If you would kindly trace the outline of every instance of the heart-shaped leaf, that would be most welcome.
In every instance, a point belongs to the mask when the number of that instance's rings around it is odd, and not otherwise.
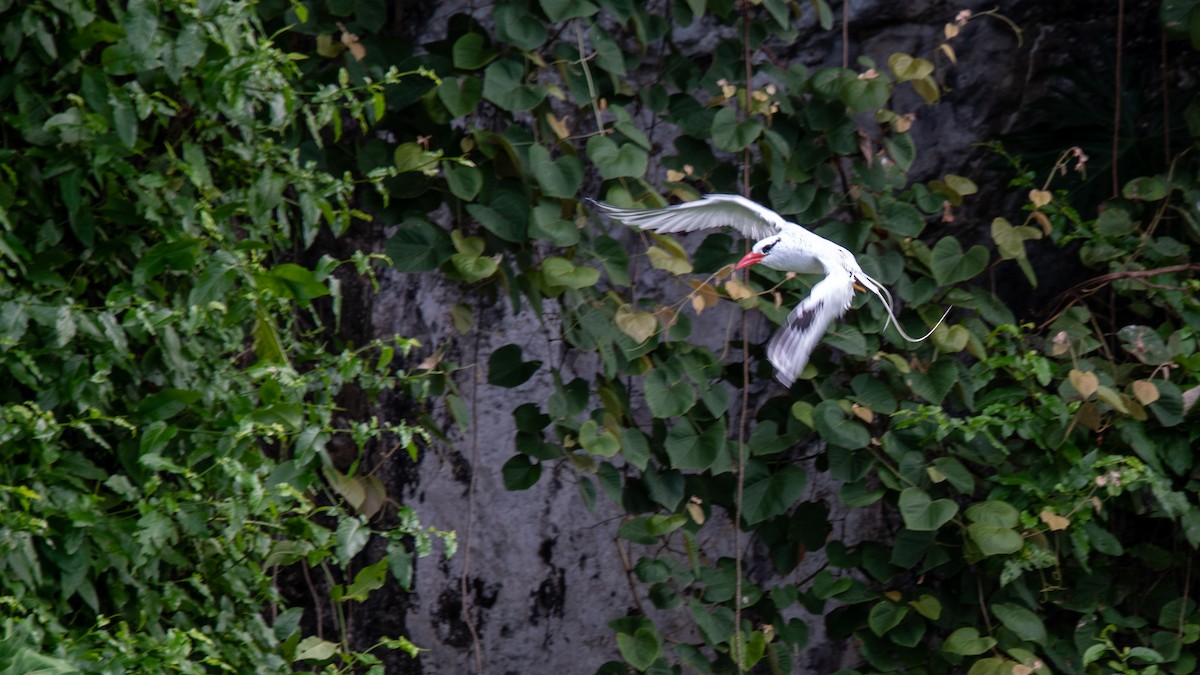
[[[612,139],[602,136],[592,136],[587,143],[586,150],[588,156],[596,166],[605,180],[624,177],[641,178],[648,168],[649,158],[645,150],[630,142],[619,146]]]
[[[813,411],[813,421],[815,429],[827,443],[851,450],[866,447],[870,440],[870,435],[867,429],[856,419],[848,415],[835,400],[827,400],[817,405]]]
[[[575,289],[580,289],[590,287],[596,284],[599,279],[599,269],[583,266],[577,266],[565,258],[553,256],[543,260],[541,266],[544,280],[548,285],[557,286],[563,286]]]
[[[1043,235],[1040,229],[1023,225],[1014,227],[1005,218],[995,218],[991,226],[991,234],[1002,259],[1009,260],[1022,259],[1026,257],[1025,241],[1041,239]]]
[[[484,73],[484,82],[482,90],[482,96],[502,109],[511,112],[518,112],[532,109],[543,101],[548,91],[540,85],[532,85],[524,83],[524,67],[521,63],[512,59],[504,59],[495,62],[488,66]]]
[[[725,422],[720,420],[699,431],[688,419],[682,419],[673,426],[668,433],[664,446],[672,467],[678,469],[690,469],[701,471],[709,469],[717,459],[720,452],[725,446]]]
[[[945,326],[944,324],[937,327],[931,337],[933,342],[940,352],[953,353],[961,352],[966,346],[969,340],[969,332],[963,325]]]
[[[993,637],[981,637],[978,629],[971,627],[964,627],[956,630],[946,639],[942,646],[943,652],[965,656],[973,656],[985,653],[997,644]]]
[[[1029,609],[1012,603],[993,604],[991,608],[993,614],[1002,622],[1004,626],[1013,632],[1018,638],[1045,645],[1047,638],[1046,628],[1041,618]]]
[[[1069,518],[1062,516],[1050,511],[1046,510],[1039,513],[1039,519],[1052,531],[1059,531],[1067,529],[1071,522]]]
[[[560,198],[574,198],[584,180],[584,171],[582,163],[576,156],[564,155],[556,160],[552,159],[548,150],[540,144],[535,144],[529,147],[529,157],[530,171],[538,182],[546,196]]]
[[[495,59],[498,53],[487,44],[486,38],[483,34],[471,32],[464,35],[457,39],[452,48],[452,58],[454,67],[463,70],[476,70],[482,68]]]
[[[523,243],[527,237],[529,214],[529,204],[527,199],[510,190],[497,190],[488,203],[474,203],[466,205],[467,211],[486,229],[503,240],[515,243]]]
[[[634,310],[629,304],[623,304],[615,313],[614,321],[620,330],[640,344],[650,338],[658,330],[658,324],[653,314],[647,312]]]
[[[579,435],[580,445],[590,454],[605,457],[613,457],[620,449],[620,443],[616,436],[609,430],[601,428],[595,420],[587,420],[581,426]]]
[[[714,144],[720,149],[729,152],[738,151],[748,146],[756,140],[763,131],[763,126],[761,121],[755,118],[746,119],[739,122],[735,110],[729,107],[724,107],[717,112],[713,119],[711,133]]]
[[[398,271],[407,273],[431,271],[439,267],[453,255],[454,251],[450,238],[444,230],[423,219],[413,217],[405,220],[385,246],[385,253]]]
[[[979,549],[982,556],[1003,555],[1009,555],[1021,550],[1023,546],[1023,540],[1020,534],[1011,528],[985,523],[973,523],[968,526],[968,533],[972,541]]]
[[[804,470],[789,464],[782,469],[760,480],[746,484],[744,491],[742,515],[748,525],[752,525],[787,512],[803,495],[806,484],[806,474]]]
[[[483,174],[478,168],[449,161],[443,168],[448,187],[453,195],[465,201],[471,201],[477,196],[483,185]]]
[[[510,491],[518,491],[528,489],[537,483],[541,475],[542,467],[540,463],[523,454],[517,454],[504,463],[502,470],[502,478],[505,488]]]
[[[588,0],[540,0],[540,5],[551,22],[560,22],[568,19],[588,17],[598,12],[598,7]]]
[[[914,392],[931,403],[940,404],[950,390],[958,380],[958,368],[951,359],[942,359],[929,364],[924,373],[914,369],[904,375],[904,380]]]
[[[621,633],[617,634],[618,647],[622,657],[626,662],[638,670],[643,671],[650,667],[658,657],[661,649],[658,634],[652,627],[641,627],[632,635]]]
[[[957,504],[948,499],[933,500],[925,491],[915,487],[909,487],[902,491],[899,500],[899,506],[905,525],[909,530],[918,531],[935,531],[956,515],[958,508]]]
[[[576,224],[561,217],[562,210],[559,204],[550,200],[543,200],[533,211],[529,231],[529,236],[548,241],[562,248],[576,245],[580,240],[580,231]]]
[[[1073,368],[1068,375],[1068,379],[1072,386],[1080,395],[1085,400],[1091,397],[1097,390],[1099,386],[1099,380],[1095,373],[1091,372],[1083,372]]]
[[[882,600],[871,608],[868,618],[868,626],[876,636],[882,636],[895,627],[906,617],[909,611],[909,607],[891,602],[887,600]]]
[[[454,118],[464,117],[473,112],[482,99],[483,83],[479,78],[472,76],[465,76],[460,78],[448,77],[443,79],[437,90],[437,94],[439,99]]]
[[[493,385],[511,388],[526,382],[541,366],[541,361],[524,362],[520,345],[509,344],[495,350],[489,358],[488,369],[488,382]]]
[[[1132,388],[1135,398],[1143,405],[1149,405],[1160,399],[1160,393],[1158,387],[1150,380],[1138,380],[1132,383]]]
[[[970,521],[977,523],[985,523],[1008,528],[1015,528],[1019,522],[1019,513],[1017,509],[1006,502],[995,500],[988,500],[973,504],[967,508],[964,514]]]
[[[543,23],[539,20],[521,3],[514,3],[504,2],[496,5],[493,9],[493,19],[496,25],[496,36],[499,41],[509,44],[523,51],[533,51],[542,45],[548,37],[548,33]]]
[[[942,286],[952,285],[973,278],[986,268],[989,256],[984,246],[974,245],[965,254],[956,238],[948,236],[938,241],[932,250],[930,262],[935,280]]]
[[[398,172],[422,171],[421,172],[433,170],[435,174],[437,165],[440,158],[440,153],[428,151],[415,142],[407,142],[397,146],[394,152],[394,166]]]

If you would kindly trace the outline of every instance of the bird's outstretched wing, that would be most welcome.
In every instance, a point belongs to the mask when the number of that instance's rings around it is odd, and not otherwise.
[[[851,275],[844,270],[831,270],[827,276],[813,287],[810,293],[790,314],[786,324],[779,329],[767,345],[767,358],[776,370],[776,378],[789,389],[807,364],[813,350],[833,321],[843,315],[852,303],[854,292]]]
[[[709,194],[697,200],[657,209],[627,209],[592,200],[593,204],[609,216],[626,224],[663,233],[685,232],[731,226],[752,240],[761,240],[778,233],[787,222],[776,213],[747,199],[735,195]]]

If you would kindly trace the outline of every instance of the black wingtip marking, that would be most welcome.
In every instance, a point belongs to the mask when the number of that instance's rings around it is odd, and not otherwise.
[[[805,307],[792,318],[788,325],[788,330],[804,332],[811,327],[816,317],[821,312],[822,303],[816,303],[809,307]]]

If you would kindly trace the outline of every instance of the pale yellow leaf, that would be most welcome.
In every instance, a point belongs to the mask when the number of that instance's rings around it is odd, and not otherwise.
[[[682,181],[686,178],[686,174],[672,169],[668,169],[666,173],[666,177],[668,182],[678,182]]]
[[[686,505],[686,509],[689,515],[694,522],[699,525],[703,525],[705,521],[705,515],[702,508],[698,503],[690,502]]]
[[[1051,222],[1046,214],[1040,211],[1035,211],[1031,213],[1031,217],[1041,226],[1043,234],[1049,236],[1052,230]]]
[[[1054,513],[1046,509],[1039,514],[1039,519],[1052,531],[1058,531],[1067,529],[1070,524],[1070,520],[1066,517]]]
[[[957,60],[956,55],[952,47],[949,44],[943,43],[939,45],[940,50],[944,53],[951,62],[952,63],[957,64]]]
[[[428,356],[418,364],[416,368],[419,370],[432,370],[437,367],[443,356],[441,348]]]
[[[960,28],[957,24],[951,23],[947,23],[944,27],[944,34],[946,41],[955,38],[959,34]]]
[[[1069,373],[1068,378],[1071,384],[1081,396],[1085,400],[1089,398],[1096,392],[1099,387],[1099,381],[1094,372],[1083,372],[1073,368]]]
[[[725,282],[724,289],[727,295],[733,300],[738,301],[753,298],[755,294],[752,289],[739,279],[731,278]]]
[[[559,140],[568,138],[570,135],[570,130],[568,124],[570,118],[566,117],[560,119],[553,114],[548,112],[545,117],[546,122]]]
[[[688,281],[694,290],[691,301],[694,309],[698,315],[705,309],[716,306],[719,302],[719,295],[714,287],[704,281]]]
[[[1034,189],[1029,192],[1029,198],[1035,208],[1040,208],[1049,204],[1052,200],[1052,195],[1049,191]]]
[[[363,505],[366,498],[366,491],[361,481],[357,478],[344,475],[332,468],[325,469],[325,475],[332,489],[356,510]]]
[[[387,498],[387,491],[382,481],[377,476],[370,475],[359,478],[364,490],[364,501],[355,508],[359,513],[369,519],[378,513],[386,502]]]
[[[337,25],[342,30],[341,39],[342,44],[349,50],[356,61],[361,61],[366,55],[365,47],[361,43],[358,35],[347,31],[345,26],[340,21]]]
[[[1132,389],[1135,397],[1142,405],[1150,405],[1159,399],[1160,395],[1158,388],[1151,380],[1138,380],[1132,383]]]
[[[650,338],[657,329],[657,321],[653,315],[647,312],[634,310],[629,304],[624,304],[617,310],[614,321],[620,330],[640,344]]]
[[[875,414],[870,408],[861,405],[855,402],[851,407],[851,411],[853,415],[868,424],[873,422]]]
[[[677,276],[690,273],[693,268],[685,254],[679,255],[683,251],[670,251],[657,246],[652,246],[646,251],[652,266],[657,269],[663,270]]]

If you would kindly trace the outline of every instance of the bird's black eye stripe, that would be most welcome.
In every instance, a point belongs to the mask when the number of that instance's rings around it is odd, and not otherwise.
[[[776,240],[764,246],[762,250],[762,254],[768,254],[780,241]]]

